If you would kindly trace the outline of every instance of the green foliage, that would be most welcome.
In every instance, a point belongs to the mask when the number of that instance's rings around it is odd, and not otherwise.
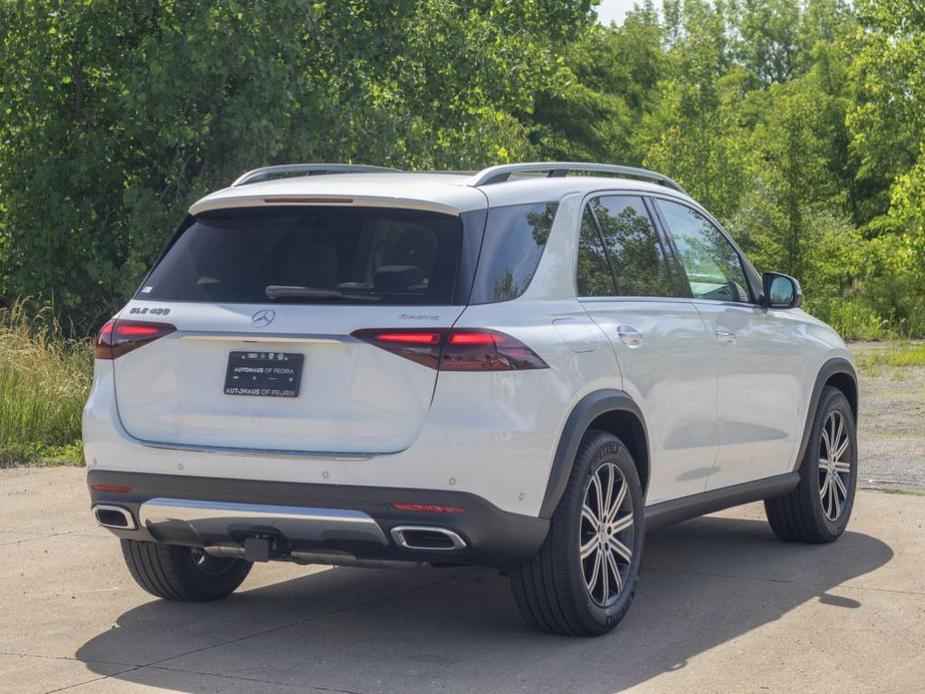
[[[0,467],[14,463],[54,461],[80,464],[81,458],[79,445],[81,412],[89,391],[92,367],[92,346],[86,341],[74,341],[66,339],[50,307],[38,307],[28,302],[21,302],[0,311]]]
[[[56,306],[84,327],[99,323],[131,292],[191,201],[256,165],[294,161],[361,161],[419,168],[476,166],[530,155],[527,129],[515,115],[532,111],[534,90],[555,82],[562,69],[552,48],[568,41],[590,20],[581,0],[472,0],[465,2],[399,0],[389,3],[343,0],[336,2],[217,0],[193,3],[163,0],[73,2],[2,0],[0,10],[0,289],[7,296],[34,294],[55,299]]]
[[[672,176],[728,225],[759,268],[790,272],[802,281],[810,309],[850,336],[925,335],[925,13],[919,0],[664,0],[661,13],[647,0],[619,26],[598,26],[587,0],[450,0],[342,1],[164,0],[0,1],[0,297],[42,296],[84,332],[99,324],[130,294],[192,201],[254,166],[292,161],[355,161],[414,168],[472,168],[504,161],[545,158],[610,161],[656,168]]]
[[[806,309],[830,325],[846,340],[878,340],[894,336],[889,327],[888,321],[884,320],[870,304],[862,299],[847,297],[821,297],[807,300]]]
[[[646,164],[674,176],[727,223],[759,269],[774,269],[798,276],[808,294],[807,307],[849,337],[872,338],[892,335],[925,335],[925,88],[925,12],[913,2],[859,2],[860,15],[841,0],[824,0],[723,3],[665,2],[665,52],[670,61],[653,106],[642,113],[643,125],[639,135]]]
[[[578,161],[604,161],[616,157],[622,163],[640,166],[645,152],[638,144],[639,114],[650,110],[658,97],[657,84],[666,75],[668,61],[661,47],[665,32],[650,1],[643,9],[630,15],[622,26],[606,29],[598,25],[591,25],[570,45],[562,57],[563,68],[558,79],[535,96],[530,140],[544,156],[555,160]]]

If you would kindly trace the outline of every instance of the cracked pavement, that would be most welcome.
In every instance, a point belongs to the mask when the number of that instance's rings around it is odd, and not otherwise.
[[[814,691],[851,691],[925,692],[925,496],[860,491],[849,532],[834,546],[806,546],[781,543],[771,535],[758,504],[677,525],[648,536],[639,591],[627,620],[610,636],[584,640],[543,635],[526,628],[514,606],[504,577],[479,568],[387,571],[271,564],[257,565],[240,590],[225,602],[188,605],[157,601],[136,587],[123,564],[117,539],[92,523],[82,469],[0,469],[0,692],[350,692],[515,692]]]

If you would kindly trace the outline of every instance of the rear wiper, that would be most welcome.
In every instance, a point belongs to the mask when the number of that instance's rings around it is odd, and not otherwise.
[[[265,295],[271,300],[286,298],[336,299],[341,298],[357,299],[369,301],[379,301],[381,297],[361,294],[348,294],[339,289],[299,286],[275,285],[270,285],[265,288]]]

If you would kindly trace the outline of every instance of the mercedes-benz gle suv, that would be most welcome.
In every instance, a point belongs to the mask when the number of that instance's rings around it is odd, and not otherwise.
[[[128,569],[145,591],[172,600],[207,600],[225,597],[241,584],[254,562],[270,560],[379,567],[402,563],[477,564],[509,571],[515,601],[528,620],[546,631],[580,635],[604,634],[618,624],[633,600],[647,528],[762,499],[773,531],[787,541],[830,542],[842,534],[851,513],[857,478],[857,381],[851,355],[834,330],[803,312],[798,281],[777,273],[759,274],[717,221],[669,178],[631,167],[573,163],[499,165],[477,173],[409,173],[355,165],[309,164],[258,169],[195,204],[135,294],[98,335],[93,389],[82,422],[94,517],[120,538]]]

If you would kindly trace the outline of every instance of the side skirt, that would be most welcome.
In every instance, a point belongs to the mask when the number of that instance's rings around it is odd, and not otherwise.
[[[782,495],[789,492],[799,483],[800,477],[799,472],[792,472],[760,480],[745,483],[663,502],[645,508],[645,518],[647,530],[666,526],[706,514],[748,503]]]

